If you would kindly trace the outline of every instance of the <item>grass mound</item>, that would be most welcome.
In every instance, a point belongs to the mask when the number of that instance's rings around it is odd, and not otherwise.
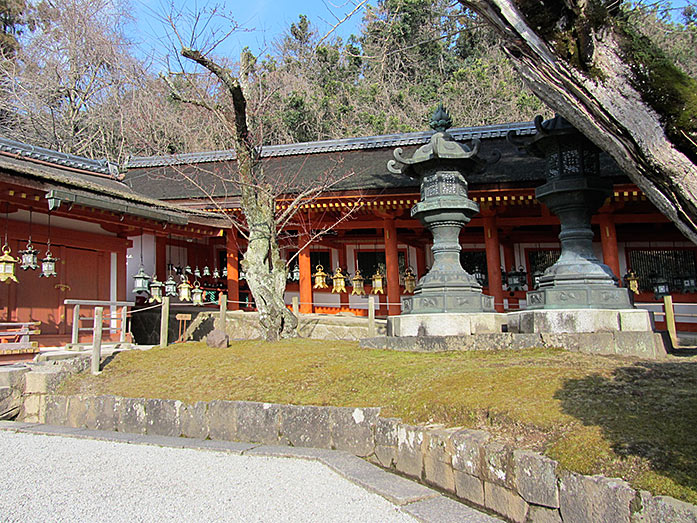
[[[295,339],[272,344],[256,341],[237,342],[228,350],[209,349],[204,343],[180,344],[157,350],[121,352],[98,376],[72,376],[63,386],[62,392],[70,394],[112,394],[130,397],[178,399],[185,402],[206,401],[216,399],[341,406],[382,406],[382,416],[395,416],[409,423],[432,423],[484,429],[516,446],[544,451],[567,469],[589,474],[599,473],[625,479],[637,487],[697,504],[697,367],[697,359],[668,359],[659,363],[571,353],[562,350],[534,349],[521,351],[475,352],[422,354],[360,349],[355,342],[303,340]]]

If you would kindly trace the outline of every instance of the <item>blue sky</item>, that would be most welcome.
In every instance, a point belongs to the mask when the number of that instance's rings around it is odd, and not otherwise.
[[[234,32],[217,52],[237,59],[242,48],[247,45],[256,55],[269,51],[273,42],[296,21],[301,13],[307,15],[311,23],[321,35],[326,34],[336,22],[355,9],[361,0],[256,0],[240,1],[222,0],[218,2],[245,30]],[[132,13],[134,20],[129,28],[129,35],[144,55],[154,50],[156,56],[161,56],[164,52],[166,28],[161,17],[170,10],[170,0],[132,0]],[[336,34],[346,39],[351,33],[358,33],[363,13],[362,8],[338,28]],[[216,3],[203,0],[174,0],[175,8],[191,11],[214,8]]]

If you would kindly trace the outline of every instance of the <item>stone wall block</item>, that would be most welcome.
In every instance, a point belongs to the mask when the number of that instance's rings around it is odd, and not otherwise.
[[[45,409],[46,395],[42,394],[31,394],[24,397],[19,416],[22,421],[29,422],[36,422],[34,423],[42,422],[45,417]]]
[[[492,483],[511,489],[515,488],[515,473],[513,461],[513,450],[500,442],[492,441],[487,443],[483,446],[484,458],[484,479]]]
[[[504,516],[515,523],[522,523],[526,522],[529,505],[516,492],[496,484],[486,481],[484,484],[484,506],[489,509],[499,514]]]
[[[515,481],[514,486],[520,495],[529,503],[554,508],[559,508],[559,497],[556,476],[556,462],[538,453],[525,450],[515,450],[513,454],[514,474]]]
[[[9,387],[22,391],[24,390],[25,374],[31,371],[29,367],[20,367],[6,366],[4,367],[0,367],[0,387]]]
[[[395,418],[386,418],[378,417],[375,429],[375,457],[378,464],[386,468],[394,468],[397,455],[398,433],[398,429],[401,424],[399,419]]]
[[[457,497],[479,506],[484,506],[484,482],[479,478],[458,470],[454,471],[455,492]]]
[[[630,507],[637,493],[624,481],[600,476],[586,476],[573,473],[565,472],[561,474],[559,491],[560,497],[560,509],[562,520],[566,523],[601,521],[605,523],[630,522]]]
[[[198,402],[194,404],[182,404],[180,408],[180,421],[181,435],[188,438],[207,439],[209,436],[208,402]]]
[[[86,397],[76,395],[69,397],[68,401],[66,421],[65,425],[76,428],[84,428],[86,423],[87,408]]]
[[[180,411],[182,403],[177,400],[155,399],[148,399],[146,402],[146,433],[164,436],[180,437],[181,433]]]
[[[489,434],[483,431],[475,430],[463,429],[452,434],[451,439],[453,448],[452,461],[452,466],[454,470],[463,472],[484,479],[484,455],[483,448],[489,439]]]
[[[67,396],[59,395],[52,395],[47,397],[46,402],[46,411],[44,422],[50,425],[65,425],[67,420],[68,398]]]
[[[331,407],[285,405],[280,407],[281,412],[280,433],[288,442],[291,446],[300,447],[331,448],[332,441],[330,423],[330,417]]]
[[[395,460],[395,468],[406,475],[418,478],[422,478],[423,470],[423,452],[422,448],[424,440],[424,435],[425,429],[422,427],[399,424],[397,431],[397,450]]]
[[[631,519],[632,523],[661,523],[665,522],[678,523],[697,523],[697,506],[665,496],[653,496],[649,493],[645,491],[641,491],[637,496],[632,506],[633,511]]]
[[[105,395],[94,398],[96,410],[96,414],[94,422],[95,426],[94,428],[98,430],[116,431],[118,426],[118,412],[116,408],[116,402],[117,398],[114,396]]]
[[[281,405],[275,404],[255,402],[235,402],[237,415],[237,439],[240,441],[267,444],[283,444],[286,443],[279,438],[280,431]]]
[[[146,400],[143,398],[117,398],[114,405],[118,413],[117,424],[117,431],[129,433],[144,434],[146,427]]]
[[[208,423],[208,431],[210,439],[229,441],[249,441],[239,434],[238,427],[238,402],[219,400],[213,400],[208,403],[207,413]]]
[[[555,509],[541,506],[531,505],[529,508],[527,521],[531,523],[562,523],[561,515],[558,509]]]
[[[52,367],[48,369],[39,368],[24,374],[25,384],[24,390],[25,394],[46,394],[49,390],[49,382],[59,373],[60,369],[55,367]]]
[[[374,453],[375,447],[375,438],[374,433],[380,412],[380,408],[347,408],[335,407],[330,409],[331,445],[334,449],[349,452],[360,457],[366,457]]]
[[[455,483],[452,465],[453,447],[451,436],[459,429],[455,428],[453,429],[433,429],[425,431],[423,448],[424,456],[424,478],[426,482],[431,484],[451,493],[455,493]]]

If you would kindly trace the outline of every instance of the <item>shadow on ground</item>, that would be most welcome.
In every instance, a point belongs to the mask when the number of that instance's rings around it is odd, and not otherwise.
[[[666,493],[694,502],[697,498],[697,362],[683,361],[679,362],[642,362],[616,369],[610,377],[594,375],[579,379],[567,380],[554,397],[561,401],[562,411],[574,417],[588,427],[597,427],[615,454],[611,459],[599,455],[594,466],[629,475],[636,486]],[[596,451],[591,438],[585,452],[592,455]]]

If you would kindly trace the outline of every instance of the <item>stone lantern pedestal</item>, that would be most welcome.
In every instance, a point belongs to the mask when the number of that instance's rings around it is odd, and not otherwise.
[[[393,173],[404,174],[420,180],[421,200],[410,212],[432,233],[434,241],[432,248],[434,259],[433,267],[418,283],[412,296],[402,298],[402,316],[388,318],[388,333],[397,336],[468,334],[475,332],[501,332],[502,315],[494,313],[493,296],[483,295],[481,286],[474,276],[466,272],[461,265],[459,236],[461,230],[479,210],[478,204],[468,198],[466,174],[482,168],[485,162],[478,157],[479,143],[476,139],[471,147],[456,142],[447,131],[451,123],[450,116],[440,107],[432,117],[431,126],[436,132],[428,143],[417,150],[411,159],[403,158],[401,148],[394,152],[395,159],[387,165]]]

